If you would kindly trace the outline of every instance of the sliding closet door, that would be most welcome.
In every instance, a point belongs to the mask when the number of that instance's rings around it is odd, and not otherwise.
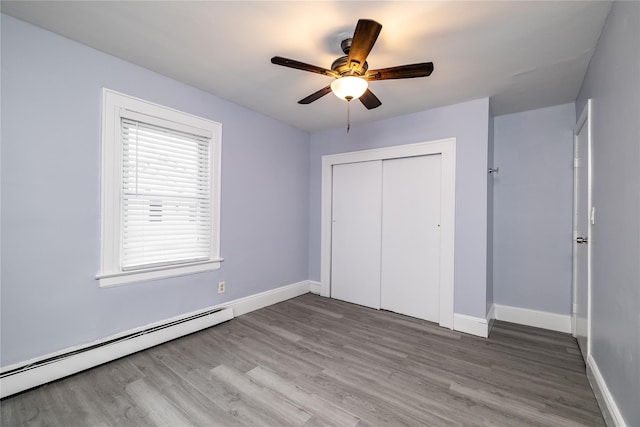
[[[381,270],[381,308],[434,322],[439,322],[440,250],[441,154],[389,160],[383,161],[383,180]]]
[[[333,165],[332,228],[331,288],[331,297],[342,300],[378,309],[380,308],[380,259],[381,237],[381,183],[382,161],[367,162]]]

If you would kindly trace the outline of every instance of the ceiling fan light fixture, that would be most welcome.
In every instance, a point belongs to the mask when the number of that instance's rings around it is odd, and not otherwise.
[[[341,99],[350,101],[350,100],[359,98],[368,89],[368,82],[362,78],[355,76],[346,76],[334,80],[331,84],[331,89],[336,96]]]

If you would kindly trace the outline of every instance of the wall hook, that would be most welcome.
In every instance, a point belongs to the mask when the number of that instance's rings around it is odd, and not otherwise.
[[[489,168],[488,171],[489,174],[496,173],[500,172],[499,171],[499,168],[495,167],[497,168]]]

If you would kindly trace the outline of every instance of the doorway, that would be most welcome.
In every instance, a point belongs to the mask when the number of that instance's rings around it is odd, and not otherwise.
[[[439,323],[443,327],[453,328],[453,294],[455,167],[455,138],[432,142],[324,156],[322,172],[321,295],[340,299],[378,309],[382,308]]]
[[[591,198],[591,161],[591,100],[588,101],[577,122],[574,134],[574,197],[573,258],[573,304],[572,331],[578,342],[582,354],[585,361],[590,353],[589,347],[591,308],[591,275],[590,271],[591,261],[591,228],[595,219],[595,212]]]

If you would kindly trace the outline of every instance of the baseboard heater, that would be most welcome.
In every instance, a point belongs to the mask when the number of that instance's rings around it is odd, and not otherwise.
[[[0,399],[55,380],[114,360],[122,357],[192,333],[234,319],[233,308],[227,308],[218,308],[196,313],[182,318],[174,319],[120,336],[59,354],[12,368],[0,374]]]

